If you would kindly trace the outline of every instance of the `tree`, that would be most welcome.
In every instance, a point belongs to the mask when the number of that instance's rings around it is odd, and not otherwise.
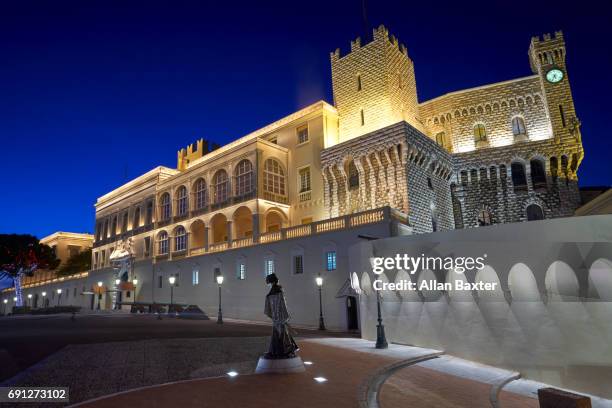
[[[67,260],[65,264],[60,267],[57,273],[58,276],[66,276],[82,272],[91,270],[91,264],[92,250],[88,249],[72,256]]]
[[[54,250],[50,247],[40,243],[38,239],[31,235],[24,234],[20,235],[16,234],[0,234],[0,278],[9,277],[13,279],[17,300],[17,306],[23,306],[21,281],[24,276],[32,276],[35,270],[39,268],[50,269],[54,269],[59,265],[60,261],[56,256]]]

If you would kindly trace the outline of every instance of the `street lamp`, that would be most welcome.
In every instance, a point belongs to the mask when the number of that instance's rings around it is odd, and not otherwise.
[[[318,287],[319,295],[320,310],[319,325],[319,330],[326,330],[324,323],[324,319],[322,309],[322,292],[323,278],[319,275],[315,280]]]
[[[42,300],[43,307],[47,307],[45,299],[47,294],[46,291],[43,291],[41,294],[43,298],[43,302]]]
[[[217,324],[223,324],[222,314],[221,297],[221,286],[223,282],[224,278],[222,275],[216,275],[216,280],[218,284],[219,294],[219,306]]]
[[[28,306],[31,307],[32,307],[32,303],[31,298],[32,300],[32,294],[28,294],[27,296],[28,300]]]
[[[8,302],[7,298],[6,300],[5,298],[3,301],[3,316],[6,312],[6,306]]]
[[[62,289],[57,289],[58,299],[57,305],[59,306],[60,302],[61,295],[62,291]]]
[[[136,286],[138,283],[138,279],[133,279],[133,281],[132,281],[134,286]]]
[[[176,277],[173,275],[168,278],[170,284],[171,294],[170,307],[168,311],[169,313],[171,312],[170,308],[172,307],[173,303],[173,289],[176,281]]]
[[[386,339],[384,327],[382,323],[381,308],[381,300],[380,291],[376,290],[377,302],[378,323],[377,328],[377,338],[375,347],[378,349],[384,349],[388,348],[388,344]]]
[[[98,290],[98,303],[97,308],[99,311],[101,307],[102,291],[103,282],[101,281],[100,280],[97,284],[99,289]]]

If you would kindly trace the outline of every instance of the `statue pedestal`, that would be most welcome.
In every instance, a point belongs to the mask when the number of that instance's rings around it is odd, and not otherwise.
[[[259,358],[255,373],[260,374],[276,373],[280,374],[304,372],[305,368],[302,359],[298,356],[292,358],[278,359],[268,359],[263,356]]]

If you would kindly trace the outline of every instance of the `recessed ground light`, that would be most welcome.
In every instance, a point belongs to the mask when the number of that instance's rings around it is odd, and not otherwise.
[[[326,378],[322,377],[315,377],[314,380],[320,383],[326,382],[327,380]]]
[[[311,365],[314,364],[310,361],[304,361],[304,364],[307,365]]]
[[[234,371],[229,371],[231,372],[227,372],[227,375],[230,377],[234,377],[238,375],[238,372]]]

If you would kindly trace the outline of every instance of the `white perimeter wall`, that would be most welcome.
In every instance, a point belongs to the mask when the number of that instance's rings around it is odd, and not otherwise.
[[[153,265],[150,260],[137,262],[134,270],[138,281],[136,301],[170,303],[170,290],[168,276],[179,273],[179,286],[174,288],[174,303],[196,304],[210,316],[216,316],[218,308],[218,287],[214,279],[214,267],[220,267],[225,279],[222,287],[223,317],[259,321],[270,321],[263,313],[265,297],[269,290],[265,282],[264,259],[274,258],[276,273],[284,290],[292,320],[295,325],[318,326],[319,312],[319,298],[315,278],[320,272],[324,279],[323,292],[323,310],[327,328],[347,330],[346,297],[336,297],[350,277],[349,271],[348,248],[364,239],[358,238],[360,234],[382,238],[390,235],[391,221],[353,228],[226,251],[212,254],[157,263]],[[61,305],[77,305],[90,310],[92,295],[80,295],[84,291],[88,291],[100,281],[111,288],[115,278],[111,267],[89,273],[88,277],[24,290],[25,300],[28,293],[39,294],[46,290],[49,295],[59,287],[63,290]],[[337,251],[337,270],[325,271],[325,255],[327,251]],[[293,273],[293,254],[303,253],[304,273],[299,275]],[[237,280],[237,260],[244,260],[247,266],[246,280]],[[102,297],[102,309],[110,308],[111,302],[110,295]],[[199,284],[192,285],[193,270],[199,270]],[[13,298],[14,292],[1,293],[0,298]],[[50,306],[57,305],[57,297],[50,300]],[[158,288],[158,278],[162,276],[162,288]],[[94,306],[96,309],[98,300],[96,295]],[[124,297],[124,301],[134,300]],[[42,306],[40,299],[38,305]]]
[[[377,278],[390,281],[433,279],[443,282],[457,279],[499,283],[499,289],[493,292],[425,292],[405,291],[383,292],[383,317],[388,341],[440,349],[452,355],[518,371],[525,377],[563,387],[574,389],[608,398],[612,397],[612,259],[612,215],[603,215],[528,222],[393,238],[357,244],[350,251],[350,270],[356,273],[361,288],[360,303],[362,336],[373,341],[376,337],[376,296],[370,285]],[[412,276],[399,269],[375,276],[371,271],[370,256],[393,256],[397,253],[413,255],[444,256],[481,256],[487,254],[487,265],[482,271],[459,275],[454,272],[423,271]]]

